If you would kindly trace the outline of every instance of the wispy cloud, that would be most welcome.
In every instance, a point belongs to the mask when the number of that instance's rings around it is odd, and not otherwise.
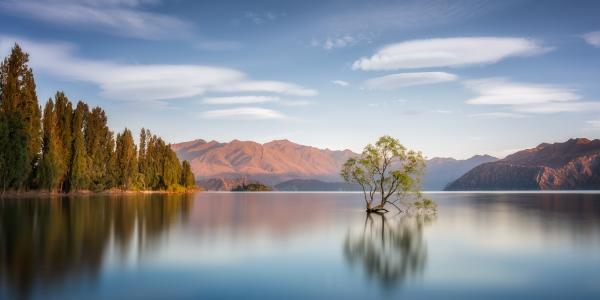
[[[589,44],[595,47],[600,47],[600,31],[594,31],[596,32],[591,32],[587,33],[582,36],[585,41]]]
[[[287,14],[285,13],[279,13],[267,11],[265,12],[250,11],[246,11],[245,13],[244,11],[243,17],[247,20],[251,21],[253,23],[258,25],[267,23],[272,22],[283,17],[287,16]]]
[[[551,48],[543,47],[537,42],[529,39],[509,37],[460,37],[456,38],[447,38],[414,40],[387,45],[370,57],[363,57],[353,63],[353,70],[389,70],[443,67],[459,67],[473,65],[493,64],[510,57],[529,56],[547,52]]]
[[[506,112],[491,112],[487,113],[482,113],[472,114],[468,117],[483,119],[515,119],[528,117],[525,115],[516,113]]]
[[[241,107],[237,108],[216,110],[212,110],[206,111],[201,114],[201,117],[209,119],[219,119],[242,120],[253,120],[276,119],[283,119],[287,117],[281,112],[269,109],[254,107]]]
[[[226,105],[237,104],[252,104],[272,102],[278,101],[280,97],[266,96],[233,96],[229,97],[210,97],[204,98],[203,103],[206,104]]]
[[[333,84],[345,87],[345,86],[349,86],[349,83],[345,81],[341,80],[333,80],[332,82]]]
[[[329,36],[320,39],[314,38],[310,41],[310,46],[315,47],[321,48],[326,50],[330,50],[354,46],[360,43],[370,43],[373,39],[373,35],[361,34],[353,34],[355,35],[347,34],[339,35]]]
[[[388,75],[367,80],[364,85],[367,89],[387,90],[391,90],[403,87],[419,85],[433,84],[438,83],[453,81],[458,78],[456,75],[444,72],[416,72],[412,73],[401,73]]]
[[[465,81],[465,86],[479,95],[476,97],[465,101],[469,104],[486,105],[517,105],[540,104],[560,102],[570,102],[578,100],[582,97],[576,93],[575,90],[558,86],[522,83],[511,82],[510,80],[502,78],[491,78],[487,79]]]
[[[596,120],[589,120],[585,122],[592,128],[595,129],[600,129],[600,119]]]
[[[79,29],[85,28],[116,35],[154,40],[187,37],[191,34],[192,24],[175,17],[141,10],[139,6],[150,3],[155,3],[159,1],[114,0],[96,1],[89,0],[85,1],[65,0],[48,1],[44,0],[9,0],[0,3],[0,9],[11,12],[16,16],[20,16]]]
[[[0,51],[6,54],[15,42],[20,43],[31,55],[31,64],[36,70],[67,79],[87,82],[97,85],[101,90],[101,94],[106,97],[121,100],[163,100],[202,95],[208,92],[224,92],[241,93],[248,92],[271,93],[294,96],[309,96],[316,95],[317,91],[288,82],[255,80],[251,79],[244,73],[236,69],[197,65],[177,65],[155,64],[142,65],[134,64],[120,64],[109,61],[87,59],[76,56],[72,45],[63,43],[41,43],[19,38],[0,36]]]
[[[600,109],[600,102],[586,101],[582,101],[582,96],[574,89],[560,86],[543,84],[517,83],[504,78],[488,78],[490,79],[473,80],[464,82],[466,88],[477,94],[477,96],[466,101],[467,104],[478,105],[501,106],[507,107],[518,113],[540,114],[566,112],[575,112]]]

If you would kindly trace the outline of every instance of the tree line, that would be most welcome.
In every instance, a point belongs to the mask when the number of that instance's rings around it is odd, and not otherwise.
[[[170,145],[146,129],[141,130],[138,147],[130,130],[126,128],[115,136],[108,126],[106,112],[100,107],[90,108],[85,102],[79,101],[74,105],[61,90],[47,101],[42,111],[35,91],[36,87],[32,70],[28,65],[29,57],[17,43],[0,66],[0,188],[2,193],[10,190],[17,191],[40,189],[56,192],[67,192],[85,190],[101,191],[116,188],[123,190],[180,190],[194,188],[195,180],[188,161],[180,162]]]

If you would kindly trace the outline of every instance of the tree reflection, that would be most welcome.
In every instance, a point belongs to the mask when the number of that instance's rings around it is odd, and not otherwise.
[[[344,252],[347,262],[352,266],[360,264],[368,277],[377,280],[386,288],[399,287],[408,279],[415,277],[423,273],[427,259],[427,247],[423,235],[423,227],[434,221],[435,215],[399,215],[389,218],[382,214],[367,214],[362,231],[347,234],[344,244]]]
[[[48,199],[16,199],[0,201],[0,279],[3,286],[12,290],[16,297],[27,298],[34,288],[54,286],[71,276],[96,276],[102,264],[109,243],[113,243],[123,257],[133,241],[137,241],[140,251],[150,248],[155,240],[176,221],[186,219],[192,206],[192,198],[188,195],[144,195],[138,196],[77,197],[59,197]]]

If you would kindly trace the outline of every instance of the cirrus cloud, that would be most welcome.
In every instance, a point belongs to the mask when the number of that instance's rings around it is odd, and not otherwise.
[[[125,64],[109,61],[81,58],[74,54],[75,50],[72,45],[65,43],[44,43],[36,42],[25,39],[0,35],[0,51],[7,54],[14,43],[19,43],[31,56],[31,64],[34,69],[49,74],[66,79],[91,83],[99,87],[102,95],[108,98],[123,100],[164,100],[202,95],[208,92],[229,92],[233,93],[250,92],[272,93],[293,96],[312,96],[317,94],[316,90],[306,88],[293,83],[277,81],[253,80],[244,73],[236,69],[212,66],[194,65],[148,64]]]
[[[600,31],[594,31],[596,32],[591,32],[587,33],[582,36],[585,41],[589,44],[595,47],[600,47]]]
[[[190,37],[192,30],[192,24],[178,18],[166,15],[139,10],[138,6],[149,3],[155,3],[159,1],[117,0],[94,1],[58,0],[53,1],[37,0],[11,0],[0,2],[0,8],[13,13],[14,15],[61,25],[71,28],[84,28],[116,35],[154,40]]]
[[[415,72],[413,73],[398,73],[370,79],[365,82],[365,86],[369,89],[390,90],[410,86],[432,84],[453,81],[458,78],[456,75],[444,72]]]
[[[239,108],[212,110],[206,111],[201,114],[201,117],[208,119],[218,119],[241,120],[255,120],[278,119],[284,119],[287,117],[285,115],[278,111],[263,108],[253,107],[239,107]]]
[[[465,81],[464,84],[466,88],[477,94],[474,98],[468,99],[465,103],[474,105],[501,106],[509,108],[518,114],[543,114],[567,112],[595,111],[600,110],[600,102],[590,101],[583,101],[581,95],[574,89],[556,85],[542,84],[521,83],[513,82],[505,78],[490,78],[486,79]]]
[[[456,38],[445,38],[414,40],[391,44],[384,47],[370,57],[363,57],[354,62],[352,68],[356,70],[387,70],[410,69],[440,67],[456,67],[476,65],[492,64],[510,57],[530,56],[546,52],[551,48],[544,47],[534,40],[524,38],[508,37],[460,37]]]
[[[233,96],[229,97],[210,97],[204,98],[203,103],[206,104],[226,105],[235,104],[252,104],[272,102],[278,101],[280,97],[264,96]]]

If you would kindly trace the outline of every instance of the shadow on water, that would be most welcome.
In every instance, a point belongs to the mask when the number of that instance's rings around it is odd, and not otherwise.
[[[362,230],[354,232],[349,231],[345,239],[343,249],[346,260],[350,266],[360,265],[368,277],[377,281],[386,289],[401,287],[406,280],[420,276],[425,270],[427,259],[427,247],[423,232],[424,227],[435,221],[435,215],[398,215],[390,217],[380,214],[367,214]]]
[[[186,221],[193,202],[190,195],[137,195],[127,196],[60,197],[41,199],[0,199],[0,283],[16,298],[28,298],[34,290],[50,288],[57,286],[71,278],[86,277],[97,277],[110,244],[114,243],[118,257],[124,258],[131,247],[139,251],[151,250],[155,240],[163,234],[175,221]]]

